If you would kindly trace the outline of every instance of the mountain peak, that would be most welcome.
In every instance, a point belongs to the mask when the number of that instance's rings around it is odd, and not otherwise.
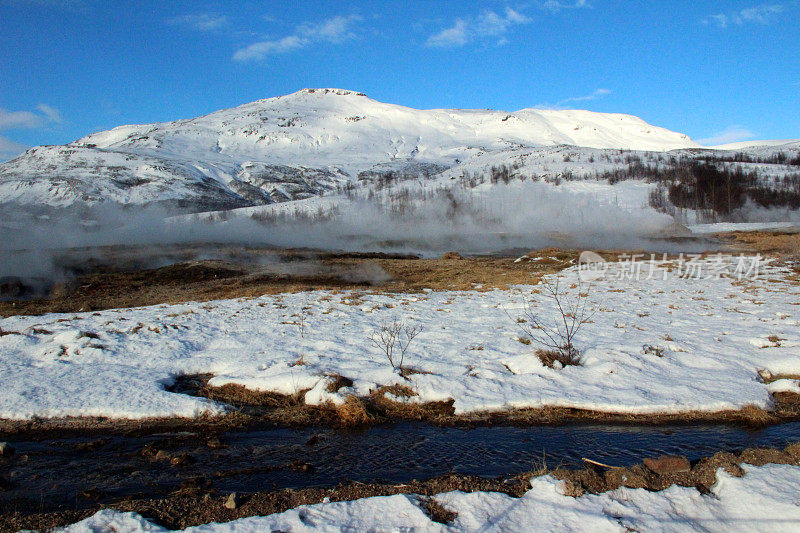
[[[346,96],[359,96],[366,97],[367,95],[361,92],[354,91],[336,88],[304,88],[287,96],[306,95],[312,95],[323,96],[327,95]]]
[[[0,167],[0,205],[4,196],[31,203],[67,204],[83,199],[91,200],[113,198],[120,203],[141,203],[202,198],[202,209],[258,204],[313,196],[336,188],[347,182],[391,172],[423,173],[431,177],[456,166],[470,172],[481,171],[490,159],[493,165],[516,160],[520,150],[537,150],[552,146],[559,160],[558,145],[568,145],[595,149],[664,150],[699,147],[687,136],[651,125],[636,117],[576,110],[523,110],[512,112],[481,109],[418,109],[376,101],[360,92],[336,88],[306,88],[291,94],[260,100],[194,118],[151,124],[122,126],[87,136],[67,145],[34,150]]]

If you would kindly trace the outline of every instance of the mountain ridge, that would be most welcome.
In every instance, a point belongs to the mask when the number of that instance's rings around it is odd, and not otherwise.
[[[342,188],[350,182],[372,179],[390,172],[430,176],[492,153],[500,159],[518,150],[566,145],[596,149],[660,151],[703,148],[686,135],[654,126],[635,116],[576,110],[524,109],[512,112],[483,109],[442,109],[420,110],[373,100],[361,92],[331,88],[302,90],[286,95],[258,100],[188,119],[137,125],[125,125],[85,136],[65,145],[34,147],[19,157],[0,165],[0,202],[61,206],[82,202],[90,204],[109,202],[131,205],[158,204],[197,211],[227,209],[313,197]]]

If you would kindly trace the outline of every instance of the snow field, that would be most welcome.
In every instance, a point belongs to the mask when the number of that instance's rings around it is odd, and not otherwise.
[[[523,314],[525,298],[539,299],[530,285],[508,290],[383,294],[324,291],[105,311],[92,313],[0,319],[2,331],[18,333],[0,336],[0,419],[29,419],[33,417],[90,416],[133,418],[178,416],[193,417],[224,412],[224,405],[164,390],[180,374],[213,373],[211,385],[239,384],[251,389],[293,394],[308,388],[307,403],[341,402],[347,394],[366,395],[381,385],[408,384],[417,394],[413,401],[455,400],[456,413],[529,407],[560,406],[623,413],[653,413],[736,409],[751,404],[769,409],[774,387],[791,387],[795,380],[766,386],[758,372],[779,376],[800,374],[800,287],[786,279],[788,268],[766,264],[755,280],[683,278],[673,264],[660,264],[650,279],[623,279],[629,268],[625,263],[610,263],[605,277],[588,286],[591,321],[583,325],[575,344],[582,352],[582,365],[555,369],[543,366],[534,354],[535,345],[524,345],[515,319]],[[383,324],[394,319],[423,329],[408,349],[405,364],[426,373],[401,378],[368,338]],[[332,394],[323,389],[333,373],[353,379],[353,386]],[[575,294],[576,270],[562,271],[561,286]],[[542,318],[552,323],[558,316],[552,303],[542,300]],[[700,261],[710,272],[715,263],[709,259]]]

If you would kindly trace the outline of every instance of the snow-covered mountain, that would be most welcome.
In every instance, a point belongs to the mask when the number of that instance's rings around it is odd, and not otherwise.
[[[160,204],[196,211],[258,205],[317,196],[354,180],[372,178],[390,171],[433,175],[488,154],[499,161],[520,149],[569,145],[595,148],[658,151],[700,147],[687,136],[650,125],[635,116],[574,110],[550,110],[528,109],[512,112],[489,110],[420,110],[378,102],[361,93],[336,89],[305,89],[289,95],[262,100],[192,119],[153,124],[124,126],[90,135],[63,146],[34,147],[19,157],[0,166],[0,202],[62,206],[78,203]]]

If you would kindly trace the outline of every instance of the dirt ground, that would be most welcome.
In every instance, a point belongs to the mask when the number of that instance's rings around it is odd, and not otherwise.
[[[780,256],[789,255],[800,256],[800,233],[794,232],[768,231],[751,231],[749,232],[733,232],[716,234],[715,237],[729,244],[732,250],[737,250],[745,252],[756,252],[764,254],[776,255]]]
[[[560,468],[550,471],[543,466],[537,470],[494,479],[452,474],[428,480],[397,484],[348,483],[331,488],[288,489],[239,495],[239,503],[236,509],[227,509],[224,504],[228,496],[207,488],[203,479],[186,484],[167,498],[154,500],[128,499],[110,505],[115,510],[136,512],[165,527],[176,529],[212,522],[225,522],[251,516],[262,516],[285,511],[299,506],[327,501],[351,501],[360,498],[398,494],[416,494],[431,519],[447,523],[455,519],[456,515],[434,500],[435,494],[458,490],[466,492],[489,491],[520,497],[528,490],[530,477],[549,474],[563,482],[562,489],[565,495],[579,497],[587,493],[600,493],[623,486],[658,491],[673,485],[696,488],[703,494],[708,493],[715,482],[717,468],[723,468],[732,475],[743,476],[742,463],[760,466],[767,464],[800,464],[800,444],[793,444],[782,450],[769,448],[748,449],[739,454],[721,452],[694,462],[686,472],[658,474],[641,464],[626,468],[602,467],[589,464],[583,469],[571,470]],[[0,512],[0,532],[10,532],[25,529],[42,530],[66,525],[89,517],[102,507],[82,510],[48,513]]]
[[[545,249],[530,254],[540,260],[515,262],[516,257],[498,257],[480,256],[463,258],[457,254],[451,253],[435,259],[379,254],[342,254],[281,251],[277,262],[266,266],[226,260],[192,260],[152,269],[104,269],[77,277],[69,282],[52,287],[46,296],[33,299],[8,299],[0,302],[0,316],[35,315],[55,312],[64,313],[128,307],[259,296],[267,294],[313,290],[364,290],[398,292],[415,292],[427,288],[435,290],[460,290],[506,288],[511,284],[533,283],[542,275],[567,267],[578,257],[575,251]]]
[[[527,260],[515,261],[521,254],[461,257],[457,252],[449,252],[438,258],[421,258],[411,255],[372,253],[341,253],[220,246],[215,248],[224,259],[200,259],[202,250],[189,246],[179,249],[147,249],[111,247],[92,250],[90,259],[80,259],[87,251],[77,250],[60,258],[78,274],[66,281],[45,288],[43,293],[34,298],[16,282],[0,279],[0,316],[31,315],[96,311],[105,309],[248,297],[312,290],[366,290],[382,292],[415,292],[427,288],[435,290],[479,290],[502,289],[515,284],[535,283],[541,276],[571,266],[581,250],[547,248],[526,253]],[[730,252],[756,252],[787,259],[800,257],[800,234],[772,232],[734,232],[716,235],[715,240],[726,244]],[[607,250],[599,252],[608,260],[615,260],[622,254],[638,253],[642,251]],[[172,262],[166,266],[150,268],[148,264],[158,260]]]

